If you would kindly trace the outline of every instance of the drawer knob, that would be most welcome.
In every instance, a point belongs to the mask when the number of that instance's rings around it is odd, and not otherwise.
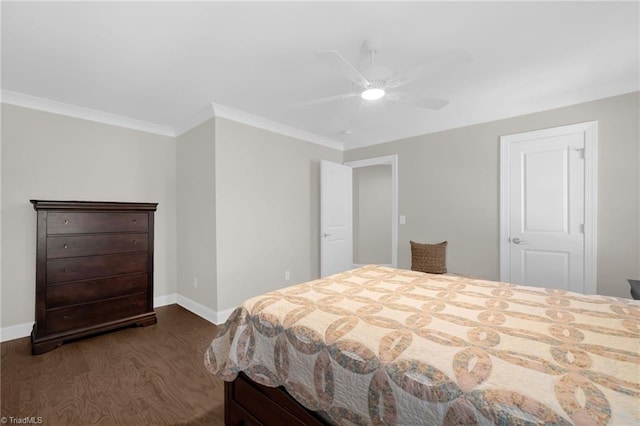
[[[134,240],[132,240],[132,242],[134,245],[138,243],[137,242],[134,238]]]
[[[137,219],[133,219],[133,223],[137,223]]]
[[[64,244],[63,248],[64,246],[64,249],[66,249],[68,248],[68,244]]]
[[[64,219],[63,223],[64,225],[68,224],[68,220],[66,219]]]

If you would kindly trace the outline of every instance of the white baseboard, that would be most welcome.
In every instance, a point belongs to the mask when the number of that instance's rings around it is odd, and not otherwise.
[[[7,327],[0,328],[0,342],[3,342],[20,338],[30,336],[33,326],[34,322],[29,322],[25,323]]]
[[[217,313],[217,323],[215,324],[224,324],[229,317],[233,312],[236,308],[232,308]]]
[[[177,294],[177,298],[176,303],[193,313],[201,317],[214,324],[223,324],[231,314],[235,308],[229,309],[219,312],[205,306],[187,297]]]
[[[159,296],[154,297],[154,308],[168,305],[177,303],[177,293],[167,295]]]
[[[173,294],[158,296],[154,298],[154,308],[174,304],[178,304],[191,312],[201,317],[214,324],[223,324],[235,309],[233,308],[218,312],[179,294],[173,292]],[[33,322],[26,323],[0,328],[0,342],[3,342],[29,336],[33,327]]]
[[[182,295],[178,294],[176,303],[181,306],[195,314],[201,317],[214,324],[216,324],[217,318],[217,312],[193,300]]]

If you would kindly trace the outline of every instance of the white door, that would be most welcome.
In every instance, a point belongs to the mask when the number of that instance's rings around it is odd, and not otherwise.
[[[353,268],[352,205],[352,168],[343,165],[322,160],[321,166],[321,276],[323,277],[348,270]]]
[[[502,208],[507,217],[503,219],[506,230],[501,237],[505,240],[506,276],[500,279],[516,284],[562,289],[582,293],[593,293],[596,289],[587,283],[586,262],[592,260],[586,258],[585,211],[586,190],[585,155],[586,143],[591,137],[583,125],[575,125],[503,137],[503,162],[503,181],[504,195],[508,200],[508,205]]]

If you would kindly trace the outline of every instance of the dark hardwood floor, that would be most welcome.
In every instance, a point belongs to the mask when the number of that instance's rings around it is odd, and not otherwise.
[[[216,326],[177,305],[156,308],[158,323],[152,326],[125,329],[68,343],[48,353],[32,356],[29,337],[1,343],[1,413],[3,423],[11,424],[11,418],[40,417],[43,425],[125,425],[222,425],[224,416],[223,382],[206,371],[203,362],[204,351],[213,338]]]

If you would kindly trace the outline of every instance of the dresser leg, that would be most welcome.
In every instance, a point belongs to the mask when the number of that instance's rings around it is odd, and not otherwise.
[[[138,326],[143,327],[156,324],[157,323],[157,319],[155,315],[140,320],[135,323],[137,327]]]
[[[64,341],[60,340],[51,341],[36,343],[38,342],[32,342],[32,355],[37,355],[45,353],[50,351],[62,345]]]

